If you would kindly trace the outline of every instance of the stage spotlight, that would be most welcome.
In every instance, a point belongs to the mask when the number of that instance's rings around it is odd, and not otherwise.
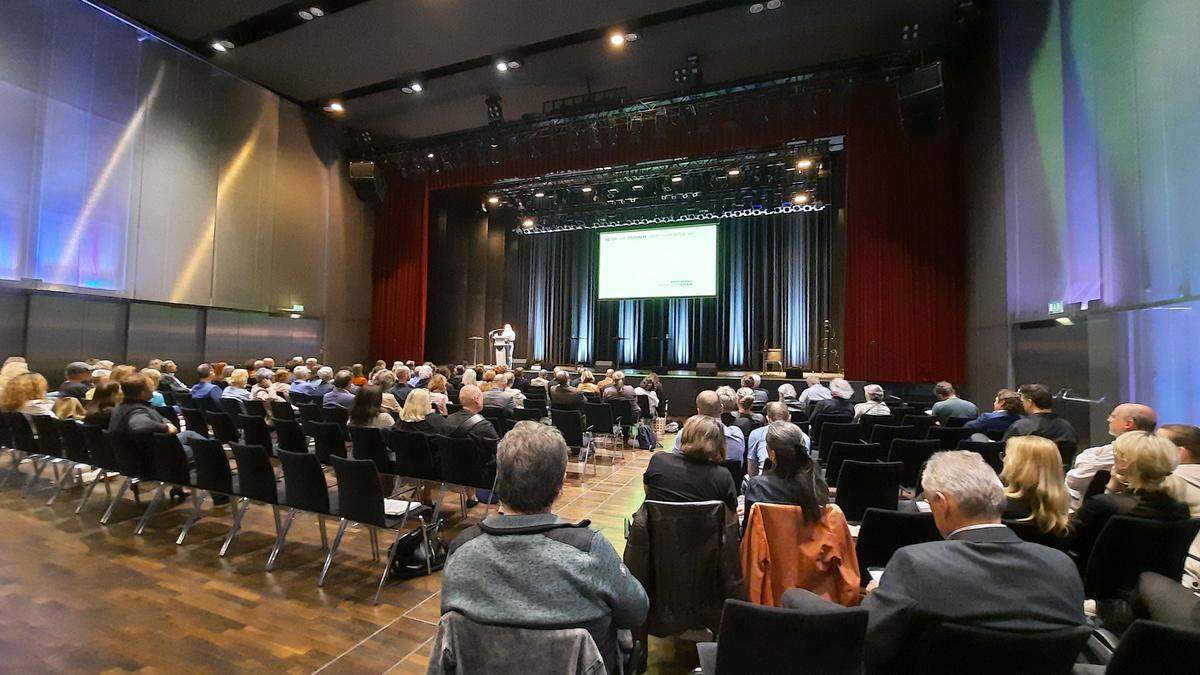
[[[343,102],[335,99],[328,102],[323,109],[327,112],[338,114],[345,112],[345,106]]]
[[[807,158],[797,161],[796,166],[797,170],[806,170],[812,167],[812,160]]]
[[[218,40],[213,42],[212,42],[210,46],[215,52],[222,53],[226,52],[234,48],[234,44],[227,40]]]
[[[741,170],[737,168],[732,168],[727,171],[727,175],[731,177],[739,176],[741,174]]]
[[[805,204],[809,202],[810,198],[808,194],[804,193],[797,193],[792,197],[791,201],[795,204]]]
[[[682,182],[683,181],[683,177],[678,175],[671,178],[671,182],[676,183]]]
[[[498,205],[500,202],[500,197],[496,195],[492,195],[487,198],[487,202],[491,205]]]
[[[545,195],[545,193],[540,191],[534,194],[535,199],[536,198],[543,198]]]
[[[591,193],[593,189],[591,186],[583,186],[581,189],[582,192],[586,194],[587,193]]]
[[[522,222],[522,227],[529,229],[533,228],[535,225],[535,220],[532,218],[525,218]]]

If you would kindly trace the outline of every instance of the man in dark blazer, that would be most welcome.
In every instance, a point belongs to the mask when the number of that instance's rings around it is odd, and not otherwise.
[[[885,668],[906,653],[924,631],[939,623],[948,622],[998,630],[1022,632],[1060,629],[1084,624],[1082,584],[1074,565],[1065,553],[1037,544],[1024,542],[1000,522],[1006,501],[1003,487],[995,473],[976,452],[954,451],[935,454],[923,471],[922,484],[937,526],[946,540],[906,546],[895,553],[888,564],[876,589],[872,583],[862,605],[869,613],[865,660],[871,665]]]

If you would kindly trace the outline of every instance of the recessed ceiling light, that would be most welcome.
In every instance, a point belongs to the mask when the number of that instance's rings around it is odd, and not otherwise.
[[[497,205],[500,201],[500,197],[496,195],[492,195],[487,198],[488,203],[492,205]]]
[[[518,69],[522,67],[522,62],[519,60],[512,60],[507,63],[508,69],[513,70]]]
[[[682,176],[674,176],[671,178],[671,182],[675,183],[682,182],[683,178]]]
[[[545,193],[540,191],[534,194],[535,199],[536,198],[543,198],[545,195]]]
[[[592,192],[593,188],[589,186],[583,186],[580,190],[584,193],[588,193]]]
[[[312,21],[315,17],[307,10],[301,10],[296,14],[304,21]]]
[[[498,71],[502,72],[506,72],[509,68],[508,63],[502,60],[497,62],[496,62],[495,66]]]
[[[767,10],[777,10],[783,6],[783,0],[768,0],[765,6]]]
[[[749,13],[753,14],[757,14],[762,12],[765,8],[764,3],[754,3],[749,6]]]
[[[323,17],[325,13],[320,7],[313,6],[308,9],[308,11],[314,18],[318,18]]]
[[[739,168],[728,169],[727,174],[730,176],[736,176],[740,175],[741,171]]]
[[[535,224],[535,220],[532,218],[525,218],[522,222],[522,226],[525,228],[533,228]]]
[[[639,37],[638,33],[630,32],[624,35],[625,42],[630,43],[637,41]]]
[[[620,47],[624,45],[626,41],[625,34],[623,33],[617,32],[611,34],[609,38],[610,44],[617,47]]]
[[[419,93],[423,91],[423,85],[417,81],[413,81],[406,85],[401,88],[401,91],[406,94],[410,94]]]
[[[327,112],[338,113],[343,113],[345,110],[345,104],[339,100],[331,100],[323,107]]]
[[[234,48],[234,44],[227,40],[217,40],[212,42],[210,46],[215,52],[224,53]]]
[[[434,159],[435,155],[433,152],[430,152],[426,155],[428,159]]]
[[[796,165],[797,169],[804,170],[809,169],[812,165],[812,160],[807,158],[798,161]]]

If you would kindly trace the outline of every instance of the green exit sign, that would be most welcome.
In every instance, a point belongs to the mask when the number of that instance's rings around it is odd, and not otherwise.
[[[1048,310],[1050,314],[1058,314],[1064,312],[1064,305],[1062,301],[1053,301],[1049,302],[1048,306]]]

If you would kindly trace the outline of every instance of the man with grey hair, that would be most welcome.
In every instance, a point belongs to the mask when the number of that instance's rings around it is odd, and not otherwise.
[[[783,402],[771,402],[766,405],[764,412],[767,424],[752,430],[747,440],[747,476],[753,476],[761,474],[768,455],[766,443],[767,432],[772,422],[790,422],[790,411]],[[802,438],[803,446],[811,453],[812,449],[809,437],[799,427],[795,427]]]
[[[697,395],[696,402],[697,414],[715,418],[722,426],[725,438],[726,459],[731,460],[735,459],[740,461],[744,459],[746,444],[745,437],[737,427],[725,425],[721,420],[722,408],[721,402],[717,392],[706,390]],[[682,433],[676,434],[673,452],[680,453],[680,444]]]
[[[411,372],[407,366],[401,364],[394,367],[393,372],[395,376],[395,384],[390,391],[394,396],[399,404],[403,405],[408,395],[414,388],[409,382],[411,376]]]
[[[810,406],[818,401],[831,399],[833,396],[831,390],[823,385],[819,377],[815,375],[810,375],[805,378],[807,387],[800,395],[798,401],[802,406]]]
[[[323,366],[317,370],[316,374],[317,380],[312,383],[310,395],[315,399],[323,400],[325,395],[335,388],[331,381],[335,375],[331,367]]]
[[[893,555],[877,584],[873,580],[861,605],[870,612],[864,653],[867,666],[885,672],[914,663],[914,648],[927,630],[943,622],[1016,633],[1035,633],[1084,625],[1084,589],[1074,564],[1065,553],[1039,544],[1024,542],[1000,521],[1007,500],[1000,479],[976,452],[948,451],[935,454],[926,465],[921,480],[936,526],[946,540],[905,546]],[[789,591],[783,606],[807,606],[815,597]]]
[[[586,520],[575,522],[561,520],[551,510],[561,491],[567,463],[568,448],[557,429],[535,424],[513,428],[498,446],[496,490],[501,502],[500,513],[464,530],[450,545],[441,594],[441,613],[456,611],[479,623],[542,629],[581,628],[588,630],[597,645],[609,673],[619,672],[625,658],[621,645],[632,643],[617,633],[642,625],[649,609],[648,596],[639,582],[631,575],[608,540]]]
[[[307,366],[303,365],[297,365],[292,369],[293,380],[290,386],[289,395],[300,394],[303,396],[312,396],[312,384],[310,381],[310,372]]]

